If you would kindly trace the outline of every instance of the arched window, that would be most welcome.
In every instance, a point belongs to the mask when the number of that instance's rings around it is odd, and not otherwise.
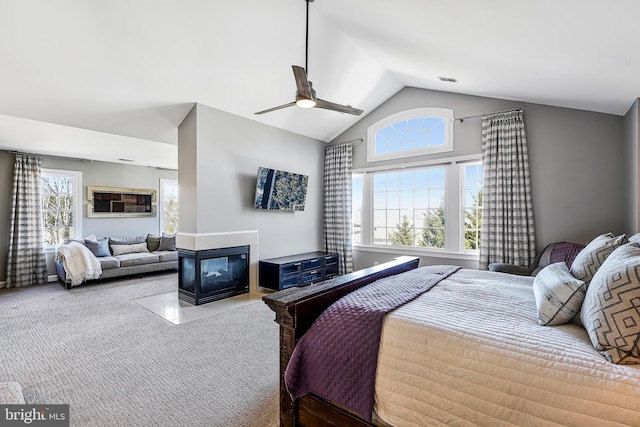
[[[367,161],[371,162],[453,151],[453,110],[444,108],[419,108],[401,112],[384,118],[368,128],[367,137]]]

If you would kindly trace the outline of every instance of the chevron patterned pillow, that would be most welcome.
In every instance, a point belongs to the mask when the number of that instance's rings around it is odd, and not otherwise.
[[[581,319],[595,348],[608,360],[617,364],[635,364],[640,363],[640,246],[636,243],[629,243],[615,250],[606,260],[595,274],[587,290],[581,312]]]
[[[533,289],[536,302],[538,317],[538,325],[554,326],[564,324],[568,322],[579,312],[583,302],[586,289],[584,281],[577,279],[571,275],[568,268],[564,262],[559,262],[547,266],[541,270],[535,278],[533,285]]]
[[[596,237],[577,255],[572,264],[570,270],[571,274],[575,277],[586,282],[588,286],[594,275],[608,256],[617,248],[628,242],[626,235],[615,236],[611,233],[607,233]]]

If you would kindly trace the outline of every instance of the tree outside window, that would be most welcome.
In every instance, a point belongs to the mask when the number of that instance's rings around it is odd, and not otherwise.
[[[62,244],[69,239],[80,238],[81,234],[81,202],[80,198],[81,178],[81,173],[73,171],[63,171],[43,169],[41,173],[41,193],[44,246],[53,246]]]
[[[179,217],[178,212],[178,197],[179,189],[177,180],[161,179],[161,198],[160,202],[161,204],[160,208],[161,214],[161,232],[172,234],[176,233],[178,230]]]

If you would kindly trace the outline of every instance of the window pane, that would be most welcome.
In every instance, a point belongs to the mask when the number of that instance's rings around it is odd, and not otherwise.
[[[363,175],[358,174],[353,176],[352,181],[352,244],[362,244],[362,208],[363,186]]]
[[[384,172],[376,173],[373,178],[375,190],[373,200],[374,244],[383,244],[397,246],[426,246],[444,248],[444,221],[445,167],[440,167],[407,170],[398,172]],[[433,183],[437,183],[437,187],[433,187]],[[399,187],[403,191],[395,191]],[[386,183],[384,188],[381,183]]]
[[[44,171],[41,175],[41,187],[42,192],[41,196],[42,216],[44,231],[43,233],[45,246],[52,246],[61,244],[74,236],[74,229],[73,214],[74,206],[73,193],[74,177],[59,174],[49,173]]]
[[[462,207],[464,219],[464,250],[480,250],[480,234],[482,226],[482,200],[483,170],[482,165],[478,163],[473,164],[465,165],[463,170],[464,176],[464,198]]]
[[[173,234],[178,231],[179,215],[179,186],[177,180],[161,179],[162,187],[161,191],[162,195],[160,210],[161,208],[163,228],[162,232]]]

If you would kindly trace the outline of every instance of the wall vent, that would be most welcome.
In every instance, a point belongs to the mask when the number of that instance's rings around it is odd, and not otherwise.
[[[439,79],[444,82],[457,83],[458,81],[454,78],[438,76]]]

